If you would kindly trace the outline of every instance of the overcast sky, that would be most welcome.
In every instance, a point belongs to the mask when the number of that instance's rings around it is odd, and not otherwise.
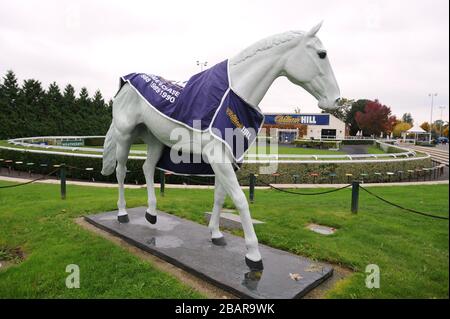
[[[208,1],[91,1],[63,1],[59,0],[23,1],[0,0],[0,72],[2,77],[8,68],[14,70],[20,81],[29,78],[39,79],[45,87],[54,80],[62,87],[71,82],[78,90],[85,85],[91,94],[99,88],[106,98],[112,97],[117,89],[119,77],[132,72],[145,72],[161,75],[169,79],[184,80],[199,71],[195,60],[207,61],[212,65],[232,56],[258,40],[270,35],[290,30],[308,30],[322,19],[325,23],[318,35],[327,49],[343,97],[377,99],[392,108],[393,113],[399,116],[410,111],[417,122],[430,121],[430,108],[428,93],[439,93],[435,100],[434,120],[440,117],[439,106],[446,106],[444,117],[448,119],[449,91],[449,0],[332,0]],[[320,112],[316,101],[304,91],[281,77],[273,85],[260,105],[264,112],[292,112],[296,106],[304,112]]]

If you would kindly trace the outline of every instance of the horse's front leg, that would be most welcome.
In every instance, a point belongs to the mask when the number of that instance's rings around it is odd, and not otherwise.
[[[247,249],[245,260],[250,269],[255,270],[263,270],[263,265],[262,260],[258,245],[258,240],[254,230],[250,214],[249,207],[246,197],[239,184],[231,163],[229,162],[217,161],[213,158],[210,158],[210,164],[214,171],[216,178],[233,201],[240,214],[242,226],[244,231],[245,241]]]
[[[119,198],[117,203],[118,209],[118,222],[125,223],[129,221],[128,214],[126,210],[126,204],[124,190],[124,183],[127,169],[126,164],[128,157],[129,152],[131,145],[131,139],[122,138],[117,140],[116,157],[117,161],[116,174],[118,184]]]
[[[211,234],[213,244],[221,246],[227,245],[226,244],[223,234],[220,231],[219,226],[220,228],[220,215],[224,202],[226,196],[226,192],[221,183],[219,183],[216,177],[215,182],[214,203],[210,221],[209,223],[209,227]]]
[[[152,138],[150,135],[143,139],[147,142],[147,158],[143,165],[143,170],[145,177],[147,186],[148,200],[148,208],[146,211],[145,217],[150,224],[155,224],[157,220],[156,203],[156,197],[154,187],[154,176],[156,165],[160,158],[164,147],[164,145],[155,138]]]

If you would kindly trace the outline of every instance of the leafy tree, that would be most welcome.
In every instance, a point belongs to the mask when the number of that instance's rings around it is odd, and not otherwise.
[[[46,92],[39,81],[32,79],[25,80],[20,87],[13,71],[8,71],[0,82],[0,139],[28,136],[59,135],[103,135],[108,129],[111,121],[112,105],[112,100],[106,103],[100,91],[96,91],[92,100],[86,88],[82,88],[77,98],[74,87],[70,84],[65,87],[63,94],[55,82],[51,83]]]
[[[430,132],[430,124],[427,122],[425,122],[421,124],[420,127],[427,132]]]
[[[341,98],[338,104],[338,108],[337,108],[333,110],[323,110],[322,113],[328,113],[334,116],[344,122],[346,122],[347,118],[347,114],[348,114],[354,102],[354,100],[349,99],[345,98]]]
[[[18,126],[17,98],[18,98],[20,87],[19,89],[17,78],[12,70],[8,70],[6,74],[3,79],[3,83],[0,83],[0,138],[11,138],[16,136],[16,130]]]
[[[63,103],[63,97],[60,90],[58,85],[54,82],[49,85],[49,87],[44,98],[44,102],[46,106],[47,110],[48,119],[47,123],[48,127],[49,135],[63,135],[63,123],[64,119],[61,111],[61,107]]]
[[[85,87],[83,87],[80,92],[78,99],[76,101],[76,106],[77,112],[73,118],[77,123],[77,129],[75,130],[77,135],[83,135],[83,132],[91,131],[94,127],[91,121],[87,119],[92,117],[93,114],[91,106],[91,101],[89,97],[89,93]]]
[[[399,122],[394,126],[393,131],[394,137],[401,137],[402,133],[405,132],[411,128],[413,126],[409,123],[405,122]]]
[[[102,115],[105,110],[106,106],[105,102],[101,93],[98,89],[94,94],[94,96],[92,100],[92,105],[96,114]]]
[[[443,127],[442,135],[447,137],[448,139],[449,135],[449,128],[447,125],[444,129]]]
[[[346,118],[345,122],[349,127],[349,134],[353,136],[355,136],[360,129],[361,129],[357,122],[355,117],[357,112],[363,112],[367,104],[371,100],[361,99],[352,103],[352,104],[349,110],[346,115]]]
[[[411,114],[412,113],[404,113],[401,120],[403,121],[401,122],[409,123],[412,127],[414,122]]]
[[[75,92],[74,88],[70,83],[64,88],[63,99],[63,103],[61,107],[62,116],[64,120],[62,124],[62,131],[66,133],[64,135],[76,135],[74,128],[78,126],[76,117],[77,111]]]
[[[396,117],[391,115],[391,110],[388,106],[383,105],[377,100],[368,102],[363,112],[359,111],[355,114],[355,119],[358,125],[363,131],[363,135],[373,135],[377,136],[383,133],[391,133],[393,126],[397,120]]]
[[[17,132],[18,136],[28,136],[47,135],[46,127],[43,123],[48,115],[45,114],[44,95],[44,91],[40,82],[33,79],[29,79],[24,81],[22,86],[19,92],[17,110],[19,116]]]

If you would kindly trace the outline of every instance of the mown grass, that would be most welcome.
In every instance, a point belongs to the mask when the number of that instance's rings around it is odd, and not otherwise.
[[[339,264],[353,269],[356,272],[327,293],[327,298],[448,298],[448,273],[449,269],[448,238],[448,221],[437,220],[403,212],[361,192],[360,213],[353,216],[350,212],[350,189],[338,192],[319,196],[301,196],[286,194],[271,190],[256,190],[256,202],[251,205],[252,216],[267,223],[255,226],[260,242],[315,259]],[[74,218],[87,214],[115,209],[116,190],[68,185],[68,197],[66,201],[59,200],[59,190],[57,185],[34,184],[24,187],[0,190],[0,247],[21,247],[27,256],[24,262],[0,272],[0,297],[54,298],[105,297],[129,298],[134,297],[163,298],[202,297],[168,275],[156,270],[150,265],[104,239],[90,233],[74,223]],[[402,205],[448,217],[448,185],[372,188],[373,192]],[[212,209],[213,190],[166,189],[166,196],[158,199],[158,209],[204,224],[203,213]],[[65,284],[65,266],[72,263],[81,266],[81,289],[66,289]],[[365,288],[365,267],[369,264],[378,264],[381,272],[381,286],[378,290]],[[146,191],[142,189],[126,190],[128,207],[144,206],[146,202]],[[332,226],[339,230],[333,235],[323,236],[309,231],[304,227],[311,222]],[[228,198],[225,207],[233,207]]]
[[[382,149],[372,145],[370,146],[368,146],[367,151],[368,154],[386,154],[386,152],[382,150]]]
[[[347,153],[340,151],[332,151],[325,149],[304,148],[300,147],[290,147],[279,145],[277,150],[278,150],[277,154],[288,155],[344,155]],[[268,146],[264,146],[263,150],[259,150],[255,145],[249,148],[249,153],[258,154],[271,154],[271,148]]]
[[[114,244],[83,229],[74,222],[74,218],[91,212],[114,208],[114,201],[107,203],[106,198],[114,199],[111,190],[76,187],[69,187],[70,197],[66,202],[58,199],[58,188],[50,185],[36,184],[21,188],[0,190],[0,248],[8,249],[20,247],[25,254],[25,261],[0,272],[0,298],[199,298],[204,297],[173,277],[156,269],[148,263],[143,261]],[[66,289],[65,280],[68,275],[65,271],[68,264],[75,264],[80,267],[81,289]],[[130,204],[143,204],[137,197],[130,194]]]

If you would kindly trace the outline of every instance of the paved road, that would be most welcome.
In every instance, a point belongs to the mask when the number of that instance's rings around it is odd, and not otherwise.
[[[401,146],[412,149],[419,152],[427,153],[431,156],[434,161],[441,163],[447,166],[448,168],[449,164],[449,150],[448,145],[440,145],[436,147],[425,147],[423,146],[409,145],[410,144]]]

